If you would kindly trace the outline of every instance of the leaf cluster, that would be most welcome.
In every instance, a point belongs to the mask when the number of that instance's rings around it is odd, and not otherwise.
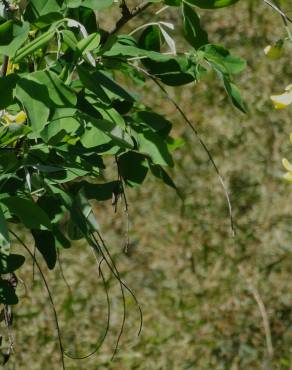
[[[158,22],[144,25],[131,35],[101,30],[95,13],[114,6],[113,0],[30,0],[24,7],[20,5],[9,13],[3,4],[0,10],[0,59],[2,63],[2,75],[0,82],[0,271],[0,303],[7,305],[16,304],[18,300],[13,285],[5,278],[6,274],[13,274],[24,262],[24,257],[11,253],[10,231],[16,225],[22,225],[32,236],[36,247],[43,257],[49,269],[53,269],[56,265],[58,249],[69,248],[73,240],[85,239],[91,247],[95,245],[92,235],[99,231],[91,204],[91,200],[102,201],[123,199],[124,188],[141,185],[149,174],[178,191],[167,170],[174,166],[173,151],[182,144],[182,140],[172,136],[172,123],[163,115],[146,106],[135,91],[130,91],[127,86],[140,86],[148,80],[157,81],[159,86],[178,86],[199,82],[203,76],[211,71],[215,72],[235,107],[245,113],[246,107],[234,82],[234,76],[242,71],[246,65],[245,61],[231,54],[224,46],[211,44],[211,37],[203,27],[198,12],[200,8],[215,9],[235,4],[235,0],[178,0],[150,1],[148,5],[155,3],[176,7],[183,20],[183,33],[188,46],[187,50],[178,50],[168,23]],[[109,157],[116,164],[117,178],[106,181],[103,175]],[[120,81],[132,81],[126,85]]]

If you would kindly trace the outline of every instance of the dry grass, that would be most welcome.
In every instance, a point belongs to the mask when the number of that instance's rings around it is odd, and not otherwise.
[[[97,355],[81,362],[66,359],[68,370],[226,370],[277,370],[292,369],[291,350],[291,289],[292,187],[281,180],[281,156],[290,156],[289,135],[291,128],[291,111],[274,112],[269,100],[270,94],[281,90],[292,81],[291,57],[292,51],[288,49],[284,58],[277,62],[268,62],[263,53],[264,46],[276,40],[283,32],[281,19],[256,1],[251,18],[248,1],[242,1],[242,5],[215,13],[205,12],[203,19],[212,36],[212,42],[225,42],[233,51],[247,59],[249,67],[239,82],[250,108],[249,114],[244,116],[230,107],[224,93],[212,75],[198,86],[186,87],[176,92],[171,91],[194,122],[211,151],[231,192],[237,233],[236,238],[231,238],[226,201],[218,180],[200,145],[169,103],[160,97],[156,87],[150,84],[142,93],[149,103],[160,112],[165,112],[172,118],[176,133],[183,137],[187,144],[176,153],[177,166],[172,175],[186,196],[183,205],[173,192],[150,178],[142,189],[128,190],[131,226],[129,254],[124,254],[126,222],[122,204],[118,213],[114,214],[110,205],[96,205],[96,213],[105,237],[123,277],[135,292],[143,309],[144,317],[144,328],[140,339],[136,336],[139,324],[139,317],[133,301],[127,297],[128,309],[127,323],[116,360],[110,361],[121,322],[122,306],[119,287],[106,271],[112,306],[111,329],[105,344]],[[64,341],[69,350],[84,353],[90,351],[106,325],[106,300],[96,264],[88,246],[77,245],[61,254],[63,270],[72,292],[67,289],[59,270],[48,275],[60,317]],[[32,285],[32,272],[28,269],[21,272],[21,277],[31,290],[27,296],[22,286],[23,299],[15,311],[15,354],[7,369],[51,370],[60,369],[58,349],[51,308],[38,274]],[[169,17],[175,21],[177,16],[173,11]]]

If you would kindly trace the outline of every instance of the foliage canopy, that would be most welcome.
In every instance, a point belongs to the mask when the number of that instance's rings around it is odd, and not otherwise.
[[[151,0],[130,10],[125,1],[120,2],[122,16],[111,31],[100,29],[96,14],[116,5],[112,0],[31,0],[13,4],[4,0],[0,6],[0,55],[2,66],[0,85],[0,169],[0,274],[0,300],[5,310],[19,301],[16,294],[17,279],[15,273],[24,263],[24,256],[11,253],[11,237],[22,245],[36,262],[33,254],[16,232],[18,224],[28,231],[50,270],[55,267],[59,250],[70,247],[72,241],[84,239],[109,267],[115,277],[119,278],[119,274],[101,235],[91,204],[91,200],[104,201],[112,199],[114,206],[121,198],[127,208],[125,188],[141,185],[149,174],[154,176],[179,193],[166,168],[174,166],[172,152],[182,144],[182,140],[172,136],[172,124],[167,118],[145,105],[135,90],[150,80],[173,102],[185,121],[191,125],[179,107],[168,94],[165,86],[174,87],[199,82],[206,73],[214,72],[234,106],[241,112],[246,112],[246,106],[234,81],[235,76],[244,70],[246,63],[223,46],[211,43],[208,33],[202,26],[199,13],[201,8],[214,10],[235,4],[239,0]],[[187,46],[184,51],[178,49],[172,36],[173,24],[159,20],[145,24],[126,35],[120,31],[126,23],[143,11],[159,5],[176,7],[182,18],[183,33]],[[115,163],[117,178],[107,183],[102,174],[110,161]],[[63,358],[63,346],[60,338],[60,346]]]

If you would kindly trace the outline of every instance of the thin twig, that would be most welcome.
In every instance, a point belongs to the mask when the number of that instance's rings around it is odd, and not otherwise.
[[[292,23],[292,19],[285,14],[280,8],[268,0],[263,0],[266,4],[272,8],[277,12],[288,22]]]
[[[210,162],[215,170],[215,171],[223,189],[227,202],[229,214],[231,230],[233,238],[235,236],[236,232],[233,216],[232,205],[230,197],[228,191],[227,187],[216,164],[210,151],[205,143],[192,123],[178,104],[168,93],[166,89],[160,83],[157,78],[144,69],[131,63],[127,63],[139,71],[143,72],[146,75],[157,85],[164,94],[168,100],[170,100],[177,110],[193,132],[206,153]]]
[[[14,342],[12,330],[11,325],[12,325],[11,318],[12,313],[11,311],[11,307],[7,305],[5,305],[4,308],[4,316],[8,334],[9,342],[9,347],[7,355],[8,357],[9,358],[13,350]]]
[[[130,229],[130,225],[129,206],[126,191],[124,184],[124,180],[120,172],[118,158],[116,155],[115,159],[117,167],[118,175],[118,181],[119,181],[121,186],[122,196],[124,202],[126,218],[126,224],[127,222],[126,229],[126,243],[124,249],[124,250],[127,254],[130,243],[130,239],[129,235]]]
[[[58,316],[54,302],[51,291],[45,276],[38,262],[35,258],[34,255],[20,237],[14,232],[10,230],[9,232],[14,236],[19,243],[23,246],[30,256],[35,262],[37,268],[45,285],[51,305],[53,311],[57,332],[59,344],[61,361],[63,370],[66,370],[65,365],[64,356],[64,352],[62,340],[61,333]]]
[[[110,254],[107,246],[101,235],[97,230],[96,232],[100,241],[102,245],[100,245],[94,235],[92,235],[92,236],[96,242],[96,243],[99,247],[101,253],[112,273],[122,286],[127,290],[134,300],[135,303],[138,309],[140,316],[140,323],[138,331],[138,337],[141,334],[143,326],[143,313],[140,305],[137,298],[134,293],[124,282],[121,278],[117,267],[113,259]],[[105,255],[102,250],[102,248],[104,249],[110,261],[110,264],[107,260],[107,258]]]
[[[100,278],[101,277],[105,292],[106,296],[107,306],[107,316],[106,327],[104,333],[101,338],[96,345],[94,350],[89,353],[85,355],[76,355],[78,354],[73,355],[68,352],[64,352],[65,356],[74,360],[83,360],[93,356],[95,354],[96,354],[103,344],[104,343],[109,331],[110,327],[111,307],[109,293],[109,289],[108,289],[104,274],[102,271],[102,263],[104,260],[102,257],[101,261],[97,261],[98,263],[98,269]],[[97,256],[94,252],[94,255],[96,259],[97,260]]]
[[[244,269],[242,265],[238,267],[240,275],[244,278],[253,297],[258,306],[260,314],[262,318],[263,326],[265,334],[266,345],[269,364],[270,365],[272,361],[274,351],[272,341],[272,337],[270,325],[267,311],[264,303],[257,288],[254,285],[251,278],[248,278]]]
[[[267,350],[269,360],[272,361],[273,355],[274,349],[273,351],[272,337],[271,332],[268,315],[265,305],[257,289],[253,286],[251,282],[249,284],[249,288],[259,308],[260,313],[262,317],[264,330],[265,333]]]
[[[288,21],[285,15],[281,14],[281,17],[283,21],[285,29],[286,29],[289,39],[292,41],[292,36],[289,26]],[[282,11],[280,5],[279,0],[275,0],[276,4],[277,8]]]
[[[92,237],[98,247],[99,252],[103,253],[102,254],[102,258],[107,264],[107,265],[111,270],[114,275],[117,274],[117,280],[119,281],[121,294],[122,294],[123,310],[123,316],[121,326],[116,343],[113,354],[111,355],[113,360],[118,350],[120,341],[124,330],[127,317],[127,313],[126,300],[125,296],[124,287],[118,271],[116,268],[115,264],[112,259],[111,255],[108,252],[104,245],[101,246],[94,234],[92,234]],[[104,247],[110,261],[109,263],[107,259],[102,250],[102,246],[103,247]],[[97,233],[100,240],[102,244],[103,244],[103,240],[99,235],[99,233]]]
[[[73,295],[72,292],[72,291],[71,287],[66,278],[64,272],[62,263],[60,255],[60,252],[57,248],[57,256],[58,264],[61,276],[71,296]]]

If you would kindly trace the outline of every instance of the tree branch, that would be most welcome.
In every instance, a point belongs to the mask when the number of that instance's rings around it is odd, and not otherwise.
[[[118,21],[113,29],[109,32],[108,37],[116,33],[127,23],[145,10],[151,5],[153,4],[148,1],[146,1],[140,5],[136,7],[131,11],[130,11],[125,2],[124,0],[121,5],[122,11],[122,16]]]
[[[285,20],[285,22],[287,22],[292,23],[292,19],[285,14],[279,7],[274,4],[269,0],[263,0],[264,2],[278,13],[282,16],[283,20]]]
[[[274,0],[275,4],[282,13],[280,13],[282,19],[290,41],[292,41],[292,35],[289,27],[289,23],[288,22],[292,23],[292,20],[288,17],[282,14],[286,14],[282,11],[280,1],[278,0]]]

